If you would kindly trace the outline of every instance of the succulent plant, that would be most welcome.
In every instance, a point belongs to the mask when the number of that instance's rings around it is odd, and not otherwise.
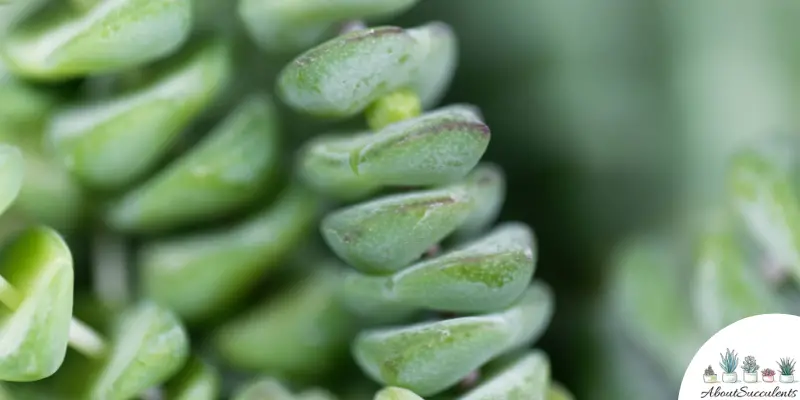
[[[734,373],[739,364],[739,360],[738,356],[734,350],[727,349],[724,355],[721,352],[720,356],[721,360],[719,364],[723,371],[724,372],[729,374]]]
[[[779,369],[782,375],[792,375],[795,370],[795,360],[790,358],[781,358],[778,362]]]
[[[768,368],[761,370],[762,376],[773,376],[775,375],[775,371],[769,368]]]
[[[756,362],[756,360],[754,356],[746,356],[742,364],[742,370],[747,373],[757,373],[759,368],[759,366]]]
[[[704,373],[705,376],[711,376],[716,375],[716,374],[710,364],[705,370]]]

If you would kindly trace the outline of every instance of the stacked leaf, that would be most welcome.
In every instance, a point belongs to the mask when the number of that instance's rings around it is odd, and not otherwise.
[[[530,283],[535,267],[536,255],[533,231],[522,223],[506,223],[487,231],[496,218],[505,197],[504,177],[498,166],[479,162],[489,143],[490,132],[475,106],[457,105],[434,109],[450,81],[456,60],[456,39],[451,29],[443,23],[432,23],[410,29],[387,26],[349,31],[303,53],[284,68],[278,79],[278,91],[285,103],[306,114],[342,120],[364,113],[370,128],[362,132],[341,132],[317,136],[302,149],[297,164],[304,181],[319,193],[349,204],[324,216],[320,229],[329,248],[353,269],[345,277],[343,296],[350,310],[377,325],[360,333],[353,342],[352,355],[365,373],[378,382],[394,387],[377,396],[431,396],[449,389],[488,362],[506,354],[523,352],[546,328],[552,313],[552,294],[543,282]],[[466,398],[543,398],[550,384],[548,360],[537,352],[538,356],[496,383],[490,380]],[[410,321],[426,311],[453,314],[457,317],[414,323]],[[522,386],[512,384],[521,374],[531,375]]]

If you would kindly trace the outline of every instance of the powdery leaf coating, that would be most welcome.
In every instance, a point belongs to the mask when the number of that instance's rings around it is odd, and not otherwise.
[[[300,157],[300,171],[305,181],[316,190],[343,199],[356,199],[385,186],[420,186],[439,185],[453,182],[463,178],[476,166],[488,147],[490,136],[489,128],[481,121],[480,115],[474,107],[466,105],[452,105],[426,114],[419,117],[389,125],[377,132],[369,132],[353,135],[327,135],[313,139],[303,150]]]
[[[543,352],[535,350],[521,357],[468,393],[458,398],[458,400],[493,400],[497,399],[512,400],[545,400],[550,380],[550,365],[549,360]]]
[[[494,223],[502,209],[506,196],[506,183],[505,176],[502,169],[498,165],[491,163],[483,162],[475,169],[470,178],[475,188],[473,191],[476,197],[476,209],[458,229],[458,233],[463,237],[471,237],[479,235],[486,230]]]
[[[408,389],[396,387],[387,387],[378,392],[375,396],[374,400],[425,400]]]
[[[779,155],[764,146],[760,148],[742,151],[734,156],[729,167],[729,186],[733,203],[740,214],[754,239],[764,248],[769,258],[786,267],[796,278],[800,280],[800,200],[795,193],[788,167],[781,165]],[[792,145],[775,140],[766,144],[788,148]]]
[[[54,115],[47,132],[47,139],[63,164],[87,185],[104,188],[116,188],[125,185],[145,174],[158,162],[181,131],[214,100],[227,81],[230,73],[229,53],[224,42],[220,40],[194,42],[179,55],[162,65],[149,82],[111,98],[67,106]]]
[[[353,349],[356,361],[369,376],[383,384],[407,388],[422,396],[434,395],[450,387],[474,370],[502,353],[527,345],[541,334],[552,316],[552,293],[544,284],[534,283],[513,307],[496,313],[452,319],[429,323],[423,323],[397,328],[385,328],[364,331],[357,336]]]
[[[381,309],[390,309],[399,305],[411,308],[419,308],[458,312],[486,312],[508,307],[518,299],[529,283],[534,271],[536,258],[533,232],[526,225],[519,223],[505,223],[483,238],[473,241],[440,256],[417,263],[388,277],[363,275],[355,272],[348,274],[345,293],[349,305],[358,310],[362,303]]]
[[[275,297],[254,307],[245,314],[224,324],[214,336],[213,342],[218,354],[229,364],[239,369],[267,372],[281,376],[298,376],[313,377],[326,372],[340,360],[336,356],[346,353],[348,342],[354,333],[354,321],[345,310],[338,297],[341,284],[341,279],[337,271],[329,269],[330,265],[321,265],[312,275]]]
[[[426,60],[421,66],[417,76],[410,85],[420,96],[423,108],[427,109],[439,103],[450,85],[458,63],[458,43],[456,35],[450,26],[441,22],[433,22],[414,28],[408,29],[407,33],[416,39],[426,50]]]
[[[3,144],[0,144],[0,216],[11,205],[17,196],[23,184],[24,170],[24,161],[21,151],[15,147]]]
[[[238,13],[249,33],[263,49],[273,52],[298,51],[309,48],[318,42],[335,24],[346,20],[388,17],[406,11],[420,0],[297,0],[285,1],[240,0],[238,4]]]
[[[285,67],[278,77],[277,90],[282,99],[293,108],[316,116],[333,117],[349,117],[361,112],[375,100],[405,86],[414,79],[426,55],[425,50],[414,38],[401,28],[386,26],[351,32],[337,37],[314,48],[301,55]]]
[[[136,397],[148,388],[161,384],[181,369],[189,356],[189,340],[188,335],[178,318],[171,312],[149,301],[144,301],[122,315],[111,340],[112,347],[98,376],[91,387],[90,398],[96,400],[123,400]]]
[[[216,127],[197,146],[136,189],[127,194],[112,207],[109,217],[110,224],[117,230],[145,232],[182,227],[204,217],[218,216],[242,206],[253,200],[259,193],[277,164],[279,149],[276,115],[271,102],[265,96],[255,96],[247,99]]]
[[[277,201],[255,215],[237,225],[217,230],[144,245],[139,254],[143,288],[149,297],[170,308],[186,320],[195,321],[221,310],[257,283],[256,277],[270,270],[309,233],[320,211],[319,199],[301,186],[296,185],[288,187]]]
[[[188,37],[191,27],[191,0],[101,0],[82,10],[67,1],[53,2],[12,27],[3,42],[2,55],[9,68],[19,75],[37,79],[63,79],[85,75],[115,71],[140,65],[163,57],[175,51]]]
[[[191,358],[184,367],[181,372],[170,380],[166,388],[166,398],[172,400],[215,400],[220,397],[221,385],[221,377],[215,367],[197,358]]]
[[[61,365],[66,354],[73,303],[73,266],[71,254],[66,244],[57,232],[45,227],[35,227],[26,230],[5,247],[0,255],[0,275],[14,287],[19,295],[21,301],[14,311],[3,310],[0,314],[0,381],[36,381],[52,375]]]

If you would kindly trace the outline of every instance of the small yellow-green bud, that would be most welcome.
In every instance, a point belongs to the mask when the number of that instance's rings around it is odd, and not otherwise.
[[[420,97],[414,91],[407,89],[401,89],[377,100],[368,107],[365,112],[366,117],[369,128],[376,131],[381,129],[390,124],[419,116],[422,111],[422,107]]]

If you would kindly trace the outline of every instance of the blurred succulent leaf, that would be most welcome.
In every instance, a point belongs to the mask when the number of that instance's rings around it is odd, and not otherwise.
[[[727,326],[746,317],[769,313],[785,312],[764,276],[759,276],[754,266],[748,263],[742,244],[737,238],[733,223],[727,212],[712,217],[699,240],[697,270],[692,281],[693,289],[693,304],[696,317],[707,334],[713,334]]]
[[[463,181],[440,188],[387,196],[344,208],[328,214],[322,221],[321,228],[324,239],[333,251],[350,265],[366,273],[386,274],[399,270],[416,260],[426,251],[452,233],[480,208],[477,200],[484,197],[480,192],[485,189],[473,178],[484,175],[484,169],[480,167],[472,171]]]
[[[300,170],[306,182],[320,192],[344,199],[356,199],[385,186],[424,186],[450,183],[462,178],[477,165],[487,148],[490,137],[489,130],[474,107],[454,104],[412,119],[392,124],[374,133],[368,132],[351,135],[325,135],[314,139],[305,147],[300,157]]]
[[[420,65],[424,60],[425,50],[414,38],[401,28],[386,26],[351,32],[332,39],[302,54],[284,68],[278,78],[278,93],[286,103],[294,108],[312,115],[328,117],[350,117],[359,113],[376,100],[408,85],[416,76]]]
[[[336,24],[346,20],[368,19],[391,16],[402,12],[416,4],[420,0],[305,0],[289,2],[268,2],[256,0],[240,0],[238,4],[238,13],[248,31],[257,43],[264,49],[271,52],[285,52],[298,51],[313,46]]]
[[[486,236],[437,257],[419,262],[390,276],[368,276],[353,272],[348,274],[345,293],[348,302],[357,310],[362,302],[371,305],[377,303],[382,308],[398,305],[428,309],[458,312],[486,312],[507,307],[514,303],[528,286],[534,271],[536,258],[533,232],[522,223],[508,223],[500,226]]]
[[[13,203],[18,194],[23,183],[24,171],[24,163],[22,153],[15,147],[0,143],[0,215]]]
[[[129,399],[137,396],[147,389],[163,383],[183,367],[189,355],[189,339],[186,331],[179,320],[172,312],[149,301],[144,301],[127,310],[121,317],[111,339],[112,347],[101,370],[91,387],[90,398],[100,400]]]
[[[498,165],[482,161],[470,176],[472,191],[476,199],[476,205],[475,209],[459,228],[457,233],[461,237],[473,237],[482,233],[495,222],[503,206],[506,196],[506,185],[505,176],[502,169]]]
[[[73,273],[72,256],[65,242],[57,232],[47,227],[33,227],[24,231],[13,239],[0,254],[0,275],[12,286],[2,288],[2,302],[13,309],[0,311],[0,341],[3,351],[0,357],[0,381],[36,381],[52,375],[61,366],[66,353],[69,336],[73,302]]]
[[[343,306],[339,297],[341,282],[337,264],[331,265],[320,265],[312,275],[294,284],[275,298],[271,298],[249,310],[243,315],[224,324],[216,334],[214,340],[215,348],[225,361],[239,369],[267,372],[279,376],[310,377],[319,376],[329,371],[347,352],[347,346],[354,333],[355,321]]]
[[[427,59],[422,65],[417,77],[411,85],[420,97],[423,108],[428,109],[438,104],[450,86],[458,61],[458,40],[452,28],[447,24],[440,22],[433,22],[414,28],[408,29],[407,32],[419,42],[423,47],[427,47]]]
[[[261,400],[265,399],[276,400],[295,400],[295,399],[291,392],[280,382],[273,378],[263,378],[247,384],[237,390],[232,397],[233,400]]]
[[[491,377],[474,389],[459,398],[459,400],[488,400],[499,399],[512,400],[545,399],[550,381],[550,365],[549,360],[543,352],[536,350],[520,357],[497,374]]]
[[[319,199],[302,186],[296,184],[284,190],[277,201],[255,215],[235,226],[209,232],[193,234],[189,236],[146,244],[139,252],[140,267],[144,289],[148,296],[173,310],[188,321],[195,321],[208,316],[224,308],[258,282],[258,277],[269,271],[310,232],[320,210]]]
[[[552,382],[549,387],[547,391],[546,400],[573,400],[575,399],[574,395],[570,392],[561,384],[557,382]]]
[[[9,72],[5,66],[0,62],[0,104],[4,104],[0,111],[0,125],[5,130],[16,130],[20,126],[28,126],[40,124],[45,119],[49,112],[57,103],[58,97],[55,91],[34,85],[19,79]]]
[[[796,278],[800,280],[800,202],[793,190],[792,182],[788,175],[788,167],[781,164],[781,158],[776,151],[770,152],[767,145],[760,148],[751,148],[738,152],[730,161],[729,182],[733,202],[756,241],[763,247],[770,258],[792,272]],[[780,145],[777,140],[768,145]]]
[[[102,0],[85,7],[78,7],[70,1],[52,2],[11,27],[1,47],[3,59],[10,69],[19,75],[38,79],[57,80],[92,74],[111,72],[133,67],[164,57],[176,50],[187,39],[191,26],[191,0],[174,0],[155,2],[144,0]]]
[[[229,116],[213,129],[201,143],[139,187],[126,195],[112,207],[109,217],[112,227],[125,231],[149,231],[177,228],[196,221],[200,218],[216,217],[246,204],[257,196],[277,164],[279,149],[276,115],[271,102],[263,95],[247,97]]]
[[[425,400],[408,389],[396,387],[387,387],[378,392],[375,396],[374,400]]]
[[[155,67],[150,79],[109,99],[97,99],[64,107],[55,114],[48,129],[47,138],[55,152],[66,167],[86,184],[106,189],[111,189],[126,185],[150,170],[161,158],[184,128],[215,99],[227,82],[230,71],[229,55],[224,41],[215,39],[196,41],[174,57]]]
[[[215,400],[219,398],[220,394],[221,378],[215,367],[195,357],[189,360],[181,371],[174,377],[169,382],[166,388],[166,399],[171,400]]]
[[[397,328],[384,328],[364,331],[356,337],[353,350],[356,361],[369,376],[383,384],[408,388],[418,394],[424,396],[436,394],[455,384],[469,373],[500,354],[528,343],[540,335],[549,322],[552,314],[552,295],[548,287],[536,282],[526,292],[516,304],[509,308],[496,313],[457,318],[435,322],[423,323]]]

